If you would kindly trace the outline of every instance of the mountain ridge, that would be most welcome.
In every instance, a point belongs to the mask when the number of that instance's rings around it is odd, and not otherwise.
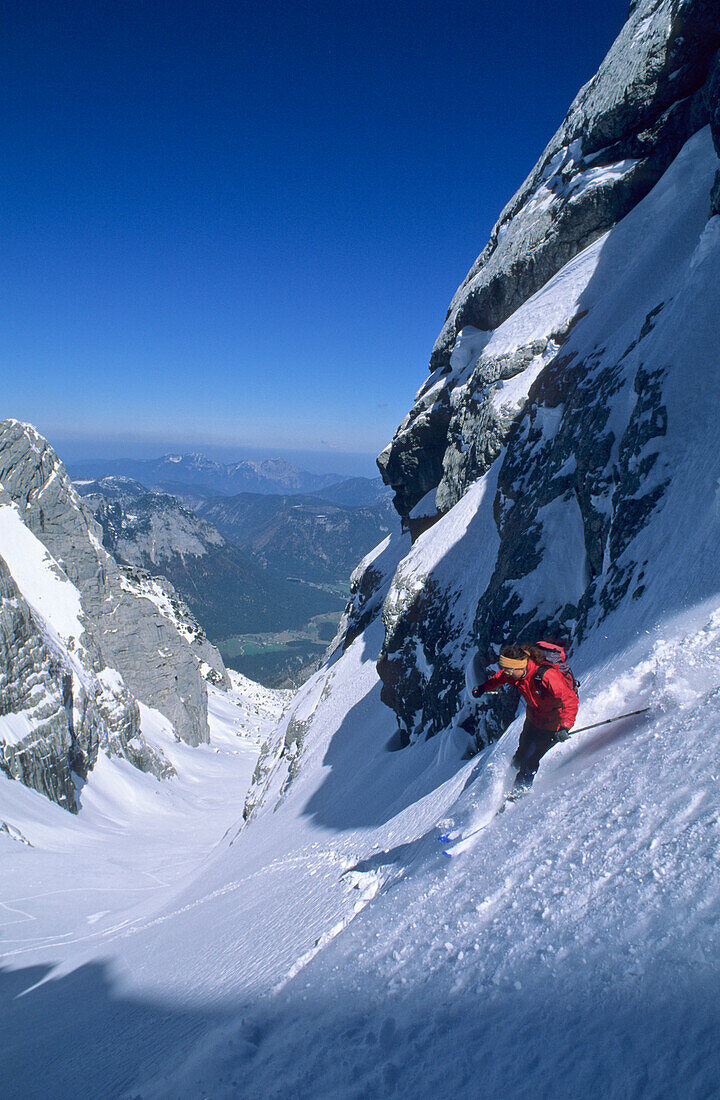
[[[188,489],[218,495],[226,495],[246,491],[268,493],[280,491],[289,492],[307,492],[334,486],[348,479],[336,474],[311,474],[280,458],[223,463],[209,458],[200,452],[181,455],[168,454],[156,459],[132,459],[90,460],[68,464],[71,474],[76,479],[95,479],[107,476],[129,476],[151,489],[156,488],[165,490],[176,483]]]
[[[718,52],[720,37],[716,8],[712,0],[659,1],[635,6],[597,73],[579,92],[564,120],[529,176],[502,212],[487,243],[456,292],[430,358],[430,376],[420,387],[414,405],[377,461],[384,480],[394,488],[397,510],[406,518],[427,493],[438,488],[447,474],[447,453],[458,430],[453,415],[454,369],[450,359],[458,360],[464,330],[466,347],[471,332],[479,346],[466,352],[475,359],[482,351],[483,335],[493,331],[575,257],[631,211],[661,178],[688,138],[710,122],[717,134]],[[515,348],[499,368],[508,374],[523,370],[541,349],[529,345]],[[717,176],[707,202],[716,213],[720,180]],[[453,503],[440,492],[439,505],[444,511]],[[545,332],[541,339],[547,347],[552,334]]]

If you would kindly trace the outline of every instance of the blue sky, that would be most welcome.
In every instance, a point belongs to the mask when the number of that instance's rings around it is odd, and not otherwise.
[[[328,452],[373,455],[387,442],[420,385],[450,298],[486,241],[493,223],[548,141],[580,86],[592,75],[623,23],[628,1],[586,2],[371,2],[239,3],[222,0],[6,1],[3,18],[1,120],[5,166],[0,335],[3,414],[32,422],[62,448],[87,456],[192,449],[238,454],[247,450]],[[365,462],[347,459],[350,473]]]

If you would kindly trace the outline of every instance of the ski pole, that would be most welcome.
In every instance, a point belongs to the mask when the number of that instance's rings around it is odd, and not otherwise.
[[[598,722],[571,731],[572,735],[606,724],[608,724],[619,720],[625,718],[648,712],[651,708],[649,707],[644,708],[623,714]]]

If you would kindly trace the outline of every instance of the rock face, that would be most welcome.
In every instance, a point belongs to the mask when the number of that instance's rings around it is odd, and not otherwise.
[[[63,693],[64,670],[60,654],[51,650],[38,630],[31,610],[16,585],[4,560],[0,560],[0,716],[14,718],[17,726],[15,739],[0,741],[0,767],[8,775],[39,791],[71,811],[76,807],[70,754],[81,754],[83,766],[93,767],[99,746],[101,724],[96,707],[84,707],[77,726],[71,720]]]
[[[405,741],[437,732],[470,714],[464,665],[457,656],[477,650],[490,663],[505,640],[534,640],[543,633],[578,641],[630,599],[643,599],[651,527],[678,484],[672,466],[687,449],[687,440],[668,441],[682,423],[682,404],[670,401],[683,387],[692,343],[699,362],[720,341],[708,272],[718,257],[718,197],[720,13],[714,3],[640,0],[596,76],[581,92],[531,175],[503,212],[489,242],[455,296],[431,359],[431,374],[378,464],[416,545],[400,562],[383,603],[385,640],[378,664],[385,702],[395,710]],[[513,705],[496,699],[475,716],[478,745],[506,727]]]
[[[134,765],[159,777],[173,773],[168,761],[147,745],[140,730],[138,707],[117,670],[108,668],[91,632],[89,620],[82,610],[80,595],[63,570],[23,523],[18,508],[5,491],[0,488],[0,763],[0,768],[8,775],[25,783],[72,811],[77,808],[75,778],[83,780],[95,764],[100,747],[111,755],[122,755]]]
[[[712,0],[643,0],[632,7],[628,20],[595,77],[581,90],[530,176],[502,212],[489,241],[454,296],[430,360],[431,375],[419,391],[415,405],[377,461],[384,479],[395,491],[395,504],[403,518],[442,481],[446,472],[451,483],[454,475],[448,449],[462,434],[464,414],[452,400],[458,372],[468,367],[467,355],[477,361],[483,338],[506,320],[566,264],[625,216],[656,184],[689,137],[712,119],[717,127],[717,51],[720,46],[720,29],[717,6]],[[479,364],[477,382],[513,375],[545,351],[540,343],[516,349],[512,359]],[[476,439],[473,458],[477,471],[496,456],[503,425],[489,424],[486,451]],[[437,502],[441,512],[451,505],[456,491],[450,485],[443,489]],[[542,334],[549,358],[555,333]],[[475,408],[474,419],[482,418],[482,408]],[[717,186],[712,201],[717,204]]]
[[[350,597],[338,627],[337,635],[329,647],[328,653],[333,653],[340,645],[344,651],[361,634],[380,612],[399,563],[410,548],[408,535],[397,532],[382,541],[376,548],[361,561],[350,576]]]
[[[80,592],[84,610],[94,625],[94,634],[109,664],[120,671],[133,695],[166,714],[181,738],[193,745],[209,740],[207,721],[207,694],[200,666],[209,651],[196,655],[191,643],[204,636],[186,608],[180,621],[171,602],[151,586],[139,587],[134,573],[124,573],[101,545],[101,530],[86,511],[57,455],[33,429],[11,421],[0,425],[0,482],[22,509],[23,520],[66,571]],[[212,652],[212,667],[223,677],[225,668],[217,651]]]
[[[102,527],[104,546],[127,564],[143,569],[160,568],[177,556],[183,559],[204,557],[213,547],[222,546],[225,541],[216,528],[198,518],[170,494],[150,492],[138,482],[126,477],[106,477],[96,481],[76,483],[75,488]]]

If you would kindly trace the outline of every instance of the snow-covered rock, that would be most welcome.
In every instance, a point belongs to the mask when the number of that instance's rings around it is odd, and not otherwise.
[[[385,481],[396,491],[395,503],[403,517],[442,478],[444,457],[454,434],[451,404],[456,381],[458,341],[464,330],[494,331],[576,256],[621,220],[656,184],[689,137],[711,121],[717,126],[717,51],[720,46],[720,32],[714,0],[642,0],[632,8],[628,20],[595,77],[583,87],[531,174],[502,212],[489,241],[454,296],[430,360],[431,373],[417,395],[416,402],[378,461]],[[496,356],[486,356],[482,371],[491,380],[518,372],[539,355],[552,355],[552,343],[565,334],[573,316],[567,314],[556,327],[549,323],[527,340]],[[492,431],[485,447],[476,443],[480,460],[497,456],[497,431]]]
[[[107,668],[82,607],[80,593],[44,546],[23,523],[19,509],[0,486],[0,769],[71,810],[77,810],[74,776],[84,780],[95,765],[100,747],[111,755],[122,755],[137,767],[161,777],[173,772],[167,760],[148,746],[141,733],[138,706],[116,669]]]
[[[94,624],[97,641],[111,666],[118,668],[135,696],[162,711],[171,720],[179,735],[193,745],[207,740],[207,695],[200,669],[201,662],[210,663],[222,677],[226,674],[219,653],[207,645],[197,654],[190,644],[204,636],[186,608],[179,615],[165,596],[155,598],[154,591],[140,591],[133,576],[124,574],[109,553],[102,548],[100,528],[84,508],[58,456],[33,429],[12,420],[0,424],[0,482],[21,508],[23,520],[67,572],[81,594],[83,608]]]
[[[123,756],[137,767],[163,778],[173,771],[167,760],[146,743],[141,732],[137,699],[159,710],[170,720],[177,735],[194,745],[208,740],[206,681],[230,686],[222,661],[170,584],[129,568],[123,571],[101,545],[99,528],[84,509],[57,455],[34,429],[12,420],[0,423],[0,583],[3,595],[0,623],[2,693],[0,731],[3,770],[72,809],[77,809],[73,775],[85,778],[96,762],[99,749]]]
[[[176,557],[200,558],[206,556],[210,548],[222,546],[225,541],[215,527],[196,516],[172,495],[148,492],[139,482],[123,477],[106,477],[96,481],[74,483],[85,504],[91,509],[102,529],[104,545],[119,559],[130,565],[145,569],[151,566],[161,568]]]

